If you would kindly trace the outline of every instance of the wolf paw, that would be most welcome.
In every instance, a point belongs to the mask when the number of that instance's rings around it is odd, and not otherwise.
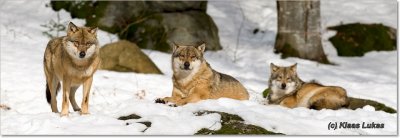
[[[159,98],[155,100],[155,104],[156,103],[166,104],[166,103],[163,99]]]
[[[90,115],[90,113],[86,112],[87,113],[81,112],[80,115]]]
[[[63,117],[68,117],[70,115],[67,113],[61,113],[60,116]]]
[[[175,104],[170,104],[167,106],[173,107],[177,107],[177,105]]]

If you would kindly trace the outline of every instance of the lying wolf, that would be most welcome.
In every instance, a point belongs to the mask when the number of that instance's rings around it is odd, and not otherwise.
[[[240,100],[249,100],[249,95],[247,91],[239,81],[232,77],[228,75],[220,73],[212,69],[203,57],[205,49],[205,44],[194,46],[189,46],[173,44],[172,64],[173,74],[173,89],[171,97],[167,97],[160,99],[155,100],[161,103],[170,102],[174,103],[179,106],[189,103],[193,103],[201,100],[210,99],[217,99],[223,97],[235,99]]]
[[[319,110],[324,108],[331,109],[338,109],[347,105],[348,103],[348,98],[346,92],[343,88],[335,86],[324,86],[318,83],[314,82],[304,82],[298,77],[296,69],[296,64],[289,67],[283,67],[277,66],[271,63],[271,75],[269,81],[269,88],[271,91],[268,95],[268,104],[279,104],[286,107],[292,108],[299,107],[303,107],[315,109]]]

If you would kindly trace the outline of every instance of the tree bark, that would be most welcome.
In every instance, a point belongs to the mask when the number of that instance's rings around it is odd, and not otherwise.
[[[327,58],[322,47],[321,37],[320,16],[320,0],[301,0],[297,1],[277,0],[278,26],[278,32],[276,37],[275,48],[274,53],[282,53],[282,58],[293,57],[297,57],[311,60],[316,61],[322,63],[329,63]]]

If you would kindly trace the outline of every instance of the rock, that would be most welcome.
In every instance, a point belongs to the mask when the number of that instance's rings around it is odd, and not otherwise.
[[[357,98],[349,97],[349,104],[347,108],[354,110],[359,109],[357,108],[362,108],[366,106],[371,106],[377,111],[383,111],[389,113],[397,113],[397,111],[396,110],[392,108],[387,106],[384,104],[371,100]]]
[[[125,120],[134,119],[138,119],[143,118],[141,116],[134,114],[129,114],[131,115],[123,116],[119,117],[118,120]]]
[[[218,29],[212,20],[210,16],[201,12],[195,11],[190,11],[183,13],[162,13],[163,18],[161,23],[165,25],[165,27],[167,34],[167,40],[179,43],[185,44],[200,45],[203,41],[207,43],[206,48],[208,50],[217,50],[221,49],[220,47],[218,33]]]
[[[170,2],[172,1],[167,2],[163,1],[145,1],[146,5],[150,8],[149,9],[155,12],[172,12],[187,11],[191,10],[195,11],[199,11],[206,12],[207,6],[207,2],[205,1],[201,2],[185,1],[178,1]]]
[[[152,49],[167,52],[172,52],[172,49],[168,43],[173,42],[191,45],[198,44],[202,42],[207,42],[206,50],[218,50],[222,49],[219,40],[218,29],[210,16],[206,14],[207,2],[205,1],[175,1],[173,2],[157,1],[84,1],[80,2],[68,1],[52,1],[51,4],[52,8],[57,11],[63,9],[70,12],[71,16],[73,17],[86,19],[86,26],[97,26],[101,29],[113,33],[117,33],[120,39],[125,39],[135,43],[141,48]]]
[[[372,51],[385,51],[396,50],[396,29],[379,24],[366,24],[354,23],[352,24],[348,24],[330,27],[328,27],[329,30],[333,30],[337,31],[336,35],[328,39],[334,46],[337,50],[339,56],[362,56],[366,53]]]
[[[152,123],[148,121],[143,121],[145,122],[136,122],[139,123],[144,124],[147,128],[151,127]],[[143,130],[143,132],[144,132],[144,131]]]
[[[148,56],[144,54],[136,44],[130,42],[125,40],[122,40],[117,42],[107,44],[100,49],[100,56],[102,60],[102,63],[100,68],[106,70],[110,70],[124,72],[148,73],[161,74],[163,74],[151,60]]]
[[[127,120],[134,119],[138,119],[142,118],[141,116],[134,114],[129,114],[131,115],[123,116],[119,117],[118,120]],[[146,128],[141,131],[144,132],[149,128],[151,127],[152,123],[148,121],[143,121],[139,122],[135,122],[138,123],[142,124],[146,126]],[[127,121],[126,125],[130,125],[133,123],[128,123]]]

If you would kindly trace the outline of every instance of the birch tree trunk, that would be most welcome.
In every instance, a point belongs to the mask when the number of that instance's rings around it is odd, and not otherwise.
[[[293,57],[297,57],[311,60],[316,61],[322,63],[329,63],[327,58],[322,47],[321,37],[320,14],[320,0],[303,0],[293,1],[281,0],[277,0],[278,26],[278,33],[276,37],[274,53],[282,53],[282,58]]]

